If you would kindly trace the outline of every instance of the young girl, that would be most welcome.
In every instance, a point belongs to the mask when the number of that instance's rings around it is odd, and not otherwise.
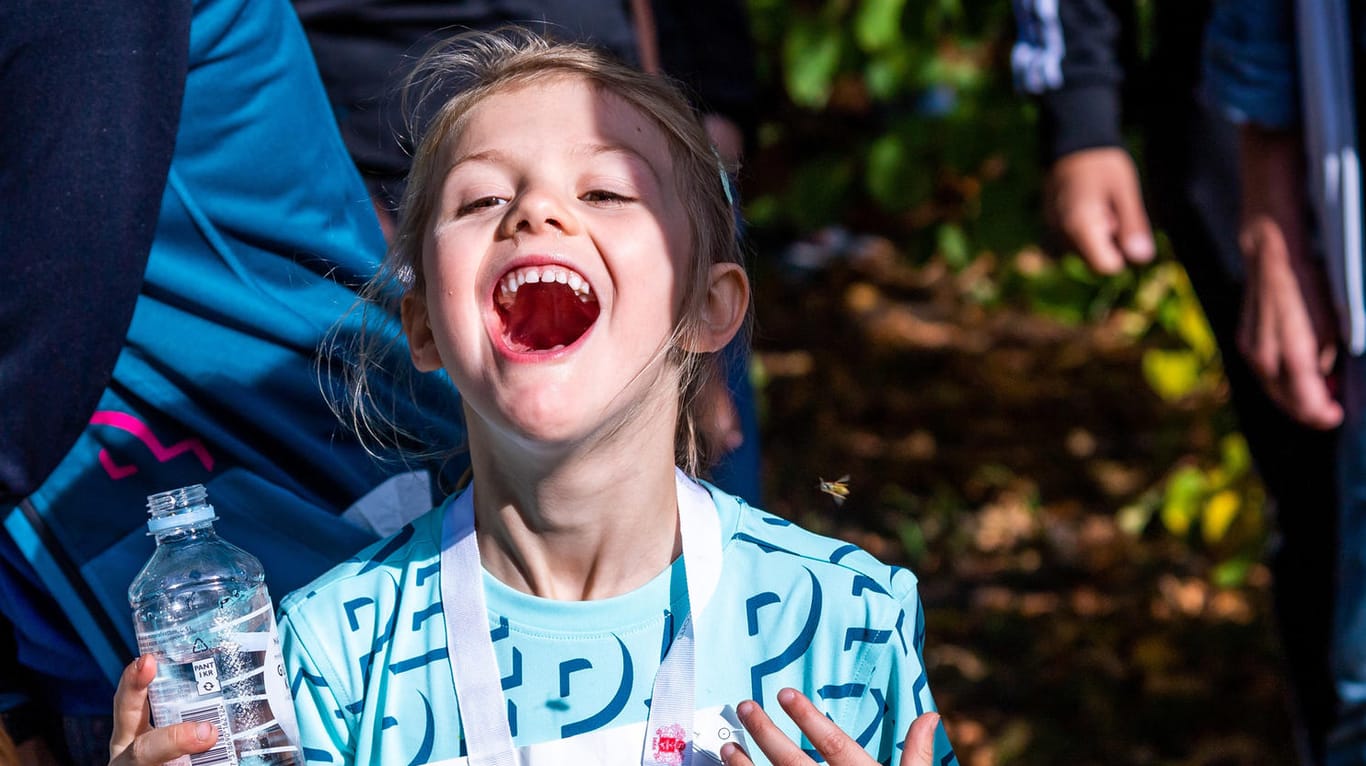
[[[933,708],[922,657],[924,619],[912,573],[881,564],[854,546],[814,535],[690,478],[705,459],[695,395],[725,345],[747,322],[748,288],[717,158],[686,101],[664,81],[618,65],[585,48],[549,44],[525,32],[460,37],[428,62],[429,85],[458,93],[439,106],[415,157],[394,252],[373,293],[400,281],[403,327],[417,370],[447,373],[464,400],[474,481],[461,493],[284,601],[279,623],[307,761],[353,764],[649,764],[781,762],[942,764],[956,762]],[[154,669],[131,664],[121,685],[112,751],[122,762],[141,763],[207,748],[190,723],[150,732],[140,708]]]

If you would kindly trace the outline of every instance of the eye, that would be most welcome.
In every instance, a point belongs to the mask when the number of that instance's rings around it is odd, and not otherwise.
[[[506,199],[494,196],[485,196],[463,204],[457,210],[457,215],[467,215],[478,211],[482,209],[495,207],[503,205],[507,203]]]
[[[599,189],[595,189],[584,193],[579,197],[582,201],[595,204],[602,206],[613,206],[622,205],[634,201],[634,198],[623,194],[607,190]]]

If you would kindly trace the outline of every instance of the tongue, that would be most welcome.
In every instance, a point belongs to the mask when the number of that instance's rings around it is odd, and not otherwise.
[[[599,309],[596,300],[583,301],[572,289],[557,283],[523,284],[517,292],[515,302],[503,312],[507,339],[512,347],[521,351],[544,351],[571,344],[584,334],[596,319]]]

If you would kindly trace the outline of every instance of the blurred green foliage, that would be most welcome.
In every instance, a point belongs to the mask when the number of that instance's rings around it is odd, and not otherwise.
[[[911,3],[902,0],[750,0],[752,22],[760,54],[760,73],[768,92],[781,97],[764,105],[765,122],[758,134],[767,163],[753,179],[748,215],[755,226],[804,234],[830,224],[858,222],[860,229],[892,236],[918,258],[927,258],[945,245],[952,260],[969,260],[981,247],[1006,253],[1038,238],[1032,110],[1013,94],[1007,64],[1014,23],[1006,0],[933,0]]]
[[[1070,324],[1090,323],[1122,311],[1125,332],[1144,347],[1143,376],[1155,394],[1176,407],[1194,397],[1217,396],[1223,380],[1217,350],[1189,283],[1168,252],[1155,266],[1110,277],[1094,275],[1076,255],[1044,260],[1036,256],[1047,235],[1040,212],[1040,170],[1036,156],[1035,108],[1013,90],[1008,62],[1015,31],[1009,0],[748,0],[762,82],[771,100],[763,104],[758,166],[747,179],[747,217],[760,233],[789,242],[831,225],[888,237],[915,264],[938,258],[957,271],[987,255],[998,263],[990,289],[978,290],[981,303],[1008,301]],[[1262,496],[1241,438],[1224,417],[1213,449],[1183,457],[1160,486],[1153,487],[1120,513],[1122,525],[1136,532],[1155,523],[1213,554],[1219,563],[1212,577],[1223,584],[1234,583],[1258,555],[1264,538]],[[918,539],[905,541],[909,549],[924,545]]]

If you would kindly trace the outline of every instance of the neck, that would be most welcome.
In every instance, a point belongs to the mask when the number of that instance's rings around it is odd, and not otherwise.
[[[635,454],[628,460],[614,460],[601,449],[583,451],[578,458],[539,461],[526,455],[495,455],[478,448],[471,432],[471,455],[476,481],[474,491],[477,534],[482,565],[492,575],[513,588],[542,597],[564,600],[593,600],[619,595],[643,586],[681,554],[672,444],[653,445],[659,455]]]

